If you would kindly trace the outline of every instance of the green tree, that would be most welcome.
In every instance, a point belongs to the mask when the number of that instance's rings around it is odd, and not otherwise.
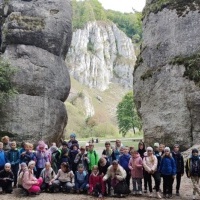
[[[17,92],[14,88],[11,82],[11,79],[16,70],[13,69],[9,63],[1,58],[0,59],[0,107],[7,101],[9,97],[17,93]]]
[[[133,92],[129,92],[123,97],[122,101],[118,104],[117,109],[117,118],[119,130],[122,135],[125,136],[127,132],[132,128],[135,134],[135,128],[138,128],[140,131],[142,126],[141,121],[137,113],[135,105],[133,99]]]

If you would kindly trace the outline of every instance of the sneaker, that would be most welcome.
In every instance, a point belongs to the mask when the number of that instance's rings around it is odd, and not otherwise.
[[[196,195],[193,195],[193,198],[191,199],[196,200]]]
[[[169,194],[168,198],[172,198],[172,194]]]
[[[147,193],[147,189],[144,189],[144,193]]]
[[[110,190],[110,196],[114,196],[114,189],[112,187]]]
[[[153,195],[151,191],[149,194],[149,197],[153,197]]]
[[[103,195],[101,194],[99,194],[98,198],[103,198]]]
[[[137,193],[138,192],[134,191],[133,190],[132,195],[137,195]]]
[[[142,191],[138,191],[138,195],[142,195]]]
[[[156,195],[158,199],[161,199],[162,198],[159,192],[156,192]]]

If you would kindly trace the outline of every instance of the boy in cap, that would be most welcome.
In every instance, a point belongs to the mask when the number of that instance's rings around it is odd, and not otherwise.
[[[183,157],[180,152],[179,149],[179,145],[177,144],[175,144],[172,152],[172,157],[174,158],[176,165],[177,174],[176,175],[176,195],[179,196],[179,192],[181,180],[182,175],[183,177],[184,171],[184,161]],[[174,183],[174,178],[173,181]]]
[[[197,192],[200,197],[199,176],[200,178],[200,159],[198,153],[198,149],[194,148],[193,150],[192,148],[192,155],[187,159],[186,164],[186,173],[188,178],[192,178],[191,179],[193,186],[193,200],[197,199],[196,198],[196,194]]]

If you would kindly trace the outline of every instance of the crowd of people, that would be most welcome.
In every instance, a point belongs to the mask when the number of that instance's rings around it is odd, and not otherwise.
[[[193,187],[193,199],[196,199],[196,193],[200,194],[199,182],[200,172],[200,161],[197,149],[192,149],[191,156],[187,159],[185,167],[183,158],[179,150],[179,145],[175,144],[172,151],[163,144],[154,143],[153,147],[148,146],[146,149],[144,142],[140,141],[138,145],[138,149],[131,147],[123,146],[120,140],[116,140],[114,147],[110,142],[105,142],[105,147],[100,158],[94,147],[94,143],[90,142],[84,146],[80,146],[75,134],[70,134],[70,141],[63,141],[59,148],[54,142],[49,148],[44,141],[39,141],[35,149],[33,144],[26,142],[22,144],[21,148],[17,148],[16,141],[10,141],[8,136],[3,137],[0,143],[0,186],[2,189],[1,193],[12,193],[14,187],[19,187],[24,195],[35,194],[42,192],[49,192],[54,193],[59,192],[83,194],[93,195],[99,198],[106,196],[117,196],[121,197],[128,194],[140,196],[147,192],[150,198],[153,194],[153,188],[156,192],[157,199],[166,198],[172,198],[172,188],[174,180],[176,179],[176,195],[179,196],[180,184],[185,168],[187,177],[192,179]],[[163,195],[161,197],[161,177],[163,180],[163,186],[162,191]],[[152,179],[154,179],[155,186],[152,185]],[[132,179],[132,185],[129,184]]]

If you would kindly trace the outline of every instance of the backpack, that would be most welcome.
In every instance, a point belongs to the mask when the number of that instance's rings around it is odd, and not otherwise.
[[[119,184],[118,182],[114,188],[114,193],[118,195],[123,194],[129,194],[130,193],[129,188],[125,180],[122,181],[119,182]]]

